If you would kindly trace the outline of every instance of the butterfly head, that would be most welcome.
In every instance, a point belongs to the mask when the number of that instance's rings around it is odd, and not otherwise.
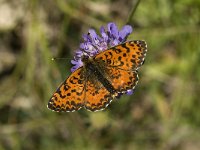
[[[87,55],[82,55],[81,57],[81,61],[84,63],[87,62],[90,57]]]

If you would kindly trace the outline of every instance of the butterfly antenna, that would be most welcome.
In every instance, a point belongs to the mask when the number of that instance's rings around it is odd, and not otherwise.
[[[54,57],[53,56],[52,61],[57,60],[69,60],[71,58],[66,58],[62,57],[64,58],[58,57]]]

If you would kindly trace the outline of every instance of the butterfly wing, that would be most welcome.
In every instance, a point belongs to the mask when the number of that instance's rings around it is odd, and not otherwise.
[[[103,60],[107,66],[116,67],[120,69],[127,70],[137,70],[144,62],[147,50],[147,45],[145,41],[137,40],[133,41],[129,41],[111,48],[100,53],[96,56],[95,57],[96,62],[101,61]]]
[[[78,110],[83,106],[85,93],[84,89],[85,81],[84,76],[84,72],[83,67],[81,67],[78,69],[69,76],[60,86],[50,99],[47,106],[50,109],[54,111],[61,112],[71,112],[77,110]]]
[[[108,73],[109,71],[107,78],[110,83],[111,83],[115,90],[119,93],[124,93],[128,91],[126,90],[129,90],[134,89],[137,84],[139,79],[137,71],[129,71],[116,68],[112,67],[107,67],[106,69]]]
[[[110,93],[103,85],[98,79],[95,75],[91,74],[87,76],[86,83],[86,87],[84,107],[89,110],[92,111],[96,111],[101,110],[108,106],[109,104],[115,96],[114,93]]]
[[[135,41],[130,41],[111,48],[110,49],[98,54],[98,55],[94,57],[94,59],[96,63],[99,67],[102,73],[111,84],[118,93],[124,93],[128,91],[126,90],[133,89],[134,89],[137,84],[139,79],[138,75],[137,70],[144,62],[147,50],[147,46],[145,41],[141,41],[137,40]]]

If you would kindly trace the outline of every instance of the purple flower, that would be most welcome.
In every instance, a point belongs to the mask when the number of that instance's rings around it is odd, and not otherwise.
[[[132,95],[134,91],[132,89],[128,89],[130,90],[127,90],[126,94],[128,95]]]
[[[97,54],[109,48],[120,44],[125,42],[128,36],[129,35],[130,35],[132,31],[132,27],[130,25],[126,25],[120,30],[119,31],[115,23],[108,23],[107,28],[107,30],[103,27],[100,28],[100,36],[96,33],[94,29],[89,29],[88,33],[83,35],[83,38],[84,42],[80,44],[80,46],[78,50],[77,50],[73,60],[71,60],[71,62],[74,66],[71,68],[71,72],[73,72],[80,67],[83,66],[83,63],[81,59],[83,55],[85,55],[89,57],[95,56]],[[128,94],[132,92],[128,91],[127,91]]]
[[[83,66],[83,62],[81,61],[81,57],[84,55],[86,55],[90,57],[94,56],[100,52],[101,52],[109,48],[120,44],[126,41],[126,40],[128,36],[132,31],[132,27],[130,25],[126,25],[119,31],[115,23],[108,23],[106,31],[104,27],[101,27],[100,30],[101,36],[97,35],[97,34],[94,29],[89,29],[88,33],[83,35],[84,42],[80,44],[80,48],[77,50],[74,58],[75,59],[70,62],[74,65],[71,69],[71,72],[73,72],[78,68],[82,66]]]

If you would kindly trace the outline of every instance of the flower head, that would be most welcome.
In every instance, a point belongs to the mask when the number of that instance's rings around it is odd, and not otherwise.
[[[71,72],[73,72],[80,67],[83,66],[82,57],[84,55],[90,57],[94,56],[99,53],[110,48],[111,47],[118,45],[125,42],[129,34],[130,35],[131,34],[133,29],[132,28],[130,25],[126,25],[120,30],[119,31],[115,23],[108,23],[107,25],[107,29],[106,29],[102,26],[100,29],[100,36],[96,33],[94,29],[89,29],[88,33],[83,35],[83,38],[84,42],[80,44],[80,48],[76,51],[74,58],[74,60],[71,60],[71,62],[74,66],[71,68]],[[127,94],[130,95],[133,93],[133,90],[127,90]]]
[[[102,27],[100,28],[100,32],[101,36],[97,35],[97,34],[94,29],[89,29],[88,33],[83,35],[84,42],[80,44],[80,48],[76,51],[74,58],[75,59],[70,62],[74,65],[71,69],[71,72],[73,72],[78,68],[82,66],[83,66],[83,61],[82,63],[81,59],[83,55],[87,55],[90,57],[94,56],[100,52],[101,52],[109,48],[120,44],[126,41],[126,40],[128,36],[132,31],[132,27],[130,25],[126,25],[120,30],[119,31],[115,23],[108,23],[106,31],[104,27]]]

